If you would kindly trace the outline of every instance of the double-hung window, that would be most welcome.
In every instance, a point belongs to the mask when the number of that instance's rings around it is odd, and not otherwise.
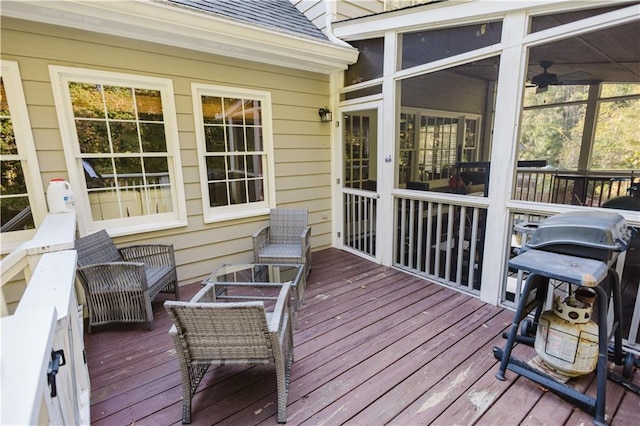
[[[270,93],[245,89],[237,89],[199,84],[192,84],[192,91],[200,169],[203,206],[205,222],[210,222],[257,215],[266,213],[275,199],[274,178],[272,154],[271,102]]]
[[[40,174],[19,70],[18,63],[13,61],[0,61],[0,171],[0,214],[3,251],[11,250],[14,245],[27,240],[35,234],[35,228],[42,220],[46,212],[46,207]]]
[[[50,71],[71,183],[75,192],[80,230],[87,233],[105,227],[114,235],[148,231],[186,225],[186,207],[183,186],[173,88],[171,80],[142,76],[73,68],[51,66]]]

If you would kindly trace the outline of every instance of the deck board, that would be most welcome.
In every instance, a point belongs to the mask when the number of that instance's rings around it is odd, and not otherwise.
[[[288,425],[327,425],[500,424],[504,425],[567,424],[591,423],[592,418],[529,380],[508,372],[506,382],[495,379],[498,363],[491,352],[494,346],[504,346],[503,332],[510,324],[514,313],[505,309],[488,305],[473,297],[394,269],[381,266],[340,250],[331,249],[313,253],[313,265],[299,317],[299,328],[295,330],[295,360],[292,371],[288,404]],[[91,380],[91,417],[93,425],[160,425],[181,424],[181,386],[178,364],[167,332],[171,324],[163,308],[162,297],[153,303],[156,327],[152,332],[143,324],[96,327],[93,334],[84,336]],[[238,366],[210,368],[193,399],[192,425],[276,425],[276,386],[273,366],[238,367]],[[609,380],[607,384],[607,414],[614,425],[634,424],[640,409],[640,397]],[[181,287],[182,300],[187,300],[201,287],[198,282]],[[520,359],[529,359],[535,355],[532,348],[520,345],[513,350]],[[577,383],[590,394],[594,392],[592,374]]]

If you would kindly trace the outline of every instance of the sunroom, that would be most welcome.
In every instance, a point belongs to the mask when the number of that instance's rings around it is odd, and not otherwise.
[[[520,280],[505,265],[526,236],[513,230],[519,223],[534,222],[556,213],[606,207],[613,204],[631,225],[640,224],[637,199],[629,196],[640,179],[639,142],[636,132],[640,98],[640,47],[636,41],[640,30],[640,10],[636,2],[591,2],[587,4],[504,2],[436,2],[387,13],[334,23],[334,32],[360,50],[360,59],[345,72],[337,103],[342,114],[336,142],[337,204],[344,205],[340,231],[346,248],[476,295],[489,303],[510,305],[517,296]],[[622,278],[635,295],[638,280],[637,259],[629,254]]]

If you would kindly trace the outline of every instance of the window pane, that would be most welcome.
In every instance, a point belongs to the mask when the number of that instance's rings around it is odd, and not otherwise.
[[[142,163],[141,158],[116,158],[114,162],[115,163],[118,186],[123,187],[128,187],[139,186],[143,184]]]
[[[127,87],[109,86],[105,86],[104,89],[105,100],[107,109],[108,119],[132,120],[136,119],[135,108],[132,89]]]
[[[135,92],[137,112],[139,120],[148,121],[163,121],[163,112],[160,91],[154,90],[150,90],[136,89]]]
[[[166,133],[165,119],[169,118],[174,123],[174,118],[164,116],[164,105],[173,103],[172,88],[163,81],[149,77],[147,83],[140,83],[140,77],[115,74],[108,76],[95,74],[89,70],[76,70],[67,69],[57,75],[69,90],[80,154],[76,161],[82,168],[91,211],[91,219],[87,225],[92,229],[102,225],[90,222],[171,213],[175,214],[131,222],[151,227],[160,221],[184,220],[176,209],[176,203],[184,201],[172,199],[174,179],[180,171],[175,169],[171,156],[175,149]],[[108,225],[116,228],[129,226],[126,220]],[[144,88],[145,84],[154,85],[154,89]],[[91,82],[72,82],[73,78]],[[68,155],[76,151],[72,148]]]
[[[21,163],[19,160],[11,161],[13,160],[4,160],[1,162],[2,166],[2,171],[0,174],[0,194],[4,196],[9,195],[26,194],[27,190]]]
[[[108,188],[106,189],[98,189],[89,193],[89,201],[93,220],[103,220],[116,219],[122,217],[121,214],[118,191],[114,188]]]
[[[162,157],[144,157],[144,167],[146,175],[149,180],[160,181],[168,182],[168,174],[169,168],[168,163],[166,158]],[[157,176],[157,178],[151,178],[151,174]]]
[[[241,179],[246,178],[245,165],[245,156],[228,156],[228,171],[229,179]]]
[[[153,123],[140,123],[140,133],[142,144],[142,148],[143,152],[167,152],[164,124],[160,123],[159,124]]]
[[[262,166],[265,160],[263,152],[262,114],[263,100],[244,97],[205,95],[201,95],[204,130],[204,140],[198,141],[204,146],[206,170],[206,178],[208,183],[209,207],[220,207],[264,201],[264,180],[255,178],[263,178],[264,171]]]
[[[228,199],[227,182],[219,182],[215,183],[209,183],[209,198],[211,207],[222,206],[228,205]]]
[[[402,69],[409,68],[485,47],[499,43],[501,39],[502,22],[498,21],[466,26],[427,31],[421,31],[402,34]]]
[[[113,164],[111,159],[107,158],[99,158],[95,159],[83,159],[83,162],[88,164],[90,167],[84,166],[86,179],[87,175],[92,179],[87,180],[88,187],[111,187],[115,187],[115,178],[114,180],[115,173]],[[89,183],[93,181],[93,185]]]
[[[225,157],[220,157],[216,156],[214,157],[207,157],[206,159],[208,180],[216,180],[214,181],[222,180],[226,180],[226,176]]]
[[[207,152],[225,152],[225,136],[224,127],[220,126],[205,126],[205,148]]]
[[[84,120],[76,120],[76,129],[78,137],[80,150],[81,153],[110,153],[111,149],[109,143],[107,125],[105,121]]]
[[[35,225],[33,219],[28,198],[25,194],[24,196],[5,198],[0,199],[0,212],[2,232],[7,232],[32,229],[35,229]]]
[[[74,117],[83,118],[104,118],[104,102],[102,94],[102,86],[99,84],[81,83],[71,82],[69,85],[69,91],[73,108]]]
[[[231,126],[227,128],[228,130],[227,140],[228,142],[228,147],[227,151],[230,152],[245,151],[244,127],[235,126]]]
[[[0,133],[1,137],[0,154],[5,155],[17,155],[18,153],[12,124],[4,86],[4,82],[0,77]]]
[[[246,127],[246,135],[247,151],[263,151],[262,134],[262,127]]]
[[[245,121],[245,125],[249,126],[250,125],[258,125],[258,126],[262,124],[261,119],[261,102],[258,100],[244,100]]]
[[[249,202],[255,202],[264,201],[264,196],[263,179],[258,179],[256,180],[252,180],[248,181],[249,198]]]
[[[247,194],[246,181],[233,181],[229,182],[230,194],[230,204],[243,204],[247,202]]]
[[[23,230],[35,228],[28,197],[26,184],[20,160],[1,160],[0,187],[0,209],[2,232],[6,232]]]
[[[247,171],[249,177],[263,177],[262,164],[262,157],[258,155],[252,156],[247,156]]]
[[[5,117],[9,116],[9,108],[4,85],[4,81],[0,75],[0,116]]]
[[[112,120],[109,124],[114,153],[139,153],[140,149],[138,137],[138,130],[136,124],[131,122],[113,122]]]
[[[242,109],[243,103],[241,99],[223,98],[224,118],[224,122],[227,126],[236,124],[237,125],[244,125],[243,107]]]
[[[18,154],[13,127],[10,117],[0,117],[0,136],[2,142],[0,146],[0,154],[5,155],[16,155]]]
[[[205,124],[223,124],[223,120],[222,97],[205,96],[201,96],[202,102],[203,120]]]

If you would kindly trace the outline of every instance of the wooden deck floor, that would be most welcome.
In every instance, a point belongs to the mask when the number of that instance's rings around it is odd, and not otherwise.
[[[494,379],[498,364],[492,353],[492,346],[505,346],[502,334],[512,319],[512,312],[390,268],[383,267],[335,249],[313,253],[313,268],[306,290],[307,302],[300,312],[299,328],[295,333],[295,362],[293,366],[288,405],[288,424],[414,425],[421,424],[452,425],[591,424],[592,418],[534,383],[509,371],[505,382]],[[91,381],[91,419],[93,425],[160,425],[181,424],[181,386],[178,365],[168,333],[170,322],[159,299],[154,305],[156,330],[149,332],[144,325],[103,327],[84,337]],[[268,367],[243,368],[229,366],[210,370],[193,400],[192,425],[276,425],[276,388],[274,370]],[[612,425],[636,425],[640,416],[640,397],[608,380],[606,410]],[[521,345],[513,350],[519,358],[528,359],[534,354],[532,349]],[[575,385],[594,394],[592,377],[588,376]],[[199,287],[198,283],[182,288],[182,298],[187,301]],[[635,383],[640,385],[640,373],[636,372]]]

